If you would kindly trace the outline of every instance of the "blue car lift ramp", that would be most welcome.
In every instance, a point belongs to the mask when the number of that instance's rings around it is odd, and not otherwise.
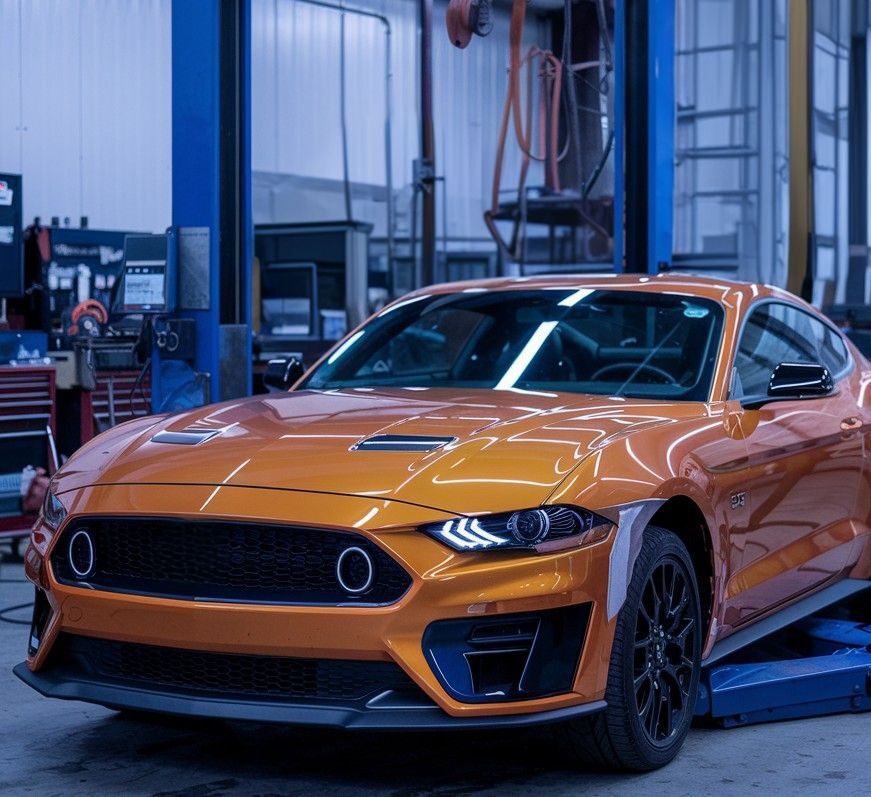
[[[717,644],[704,662],[695,715],[727,728],[759,723],[840,713],[871,711],[871,581],[845,580],[796,603]]]

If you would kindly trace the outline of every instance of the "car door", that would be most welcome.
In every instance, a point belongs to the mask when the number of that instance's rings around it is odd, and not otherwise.
[[[743,327],[735,360],[731,397],[767,396],[768,381],[775,367],[782,362],[815,363],[828,367],[836,386],[829,396],[766,403],[756,409],[744,409],[748,460],[743,481],[745,490],[732,501],[731,538],[733,542],[732,570],[727,586],[725,623],[734,626],[826,581],[845,567],[855,534],[850,524],[855,512],[863,464],[862,438],[856,425],[857,404],[850,377],[854,365],[839,333],[797,306],[784,302],[766,301],[752,309]]]

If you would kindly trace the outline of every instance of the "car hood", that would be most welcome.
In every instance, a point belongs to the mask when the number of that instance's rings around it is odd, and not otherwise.
[[[679,420],[681,415],[701,413],[698,406],[569,394],[544,394],[516,391],[420,389],[326,391],[303,391],[252,397],[175,415],[141,419],[116,427],[82,448],[57,474],[58,492],[99,484],[187,484],[269,488],[373,497],[404,502],[465,515],[539,505],[593,451],[639,430]],[[452,441],[434,450],[366,450],[355,447],[375,435],[450,437]],[[154,441],[159,432],[214,431],[215,435],[195,445]]]

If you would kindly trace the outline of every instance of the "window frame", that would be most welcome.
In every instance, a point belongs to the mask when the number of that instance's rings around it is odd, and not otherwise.
[[[742,339],[745,333],[747,325],[753,315],[762,308],[769,305],[779,305],[792,309],[825,326],[839,338],[844,346],[847,358],[846,366],[838,372],[831,375],[833,381],[836,385],[852,373],[856,366],[855,360],[849,346],[849,342],[837,326],[824,317],[810,311],[794,302],[779,298],[768,298],[758,300],[749,306],[742,320],[735,339],[734,349],[731,355],[727,386],[727,400],[741,400],[732,395],[734,387],[734,377],[737,366],[737,359]]]

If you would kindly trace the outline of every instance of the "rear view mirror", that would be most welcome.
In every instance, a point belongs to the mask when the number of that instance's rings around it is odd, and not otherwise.
[[[303,376],[305,369],[303,363],[295,357],[274,359],[269,361],[263,377],[264,384],[269,392],[285,392]]]
[[[828,395],[833,390],[834,384],[830,373],[826,367],[818,364],[794,363],[785,362],[778,365],[774,370],[769,381],[768,396],[772,398],[791,399],[798,399]]]

